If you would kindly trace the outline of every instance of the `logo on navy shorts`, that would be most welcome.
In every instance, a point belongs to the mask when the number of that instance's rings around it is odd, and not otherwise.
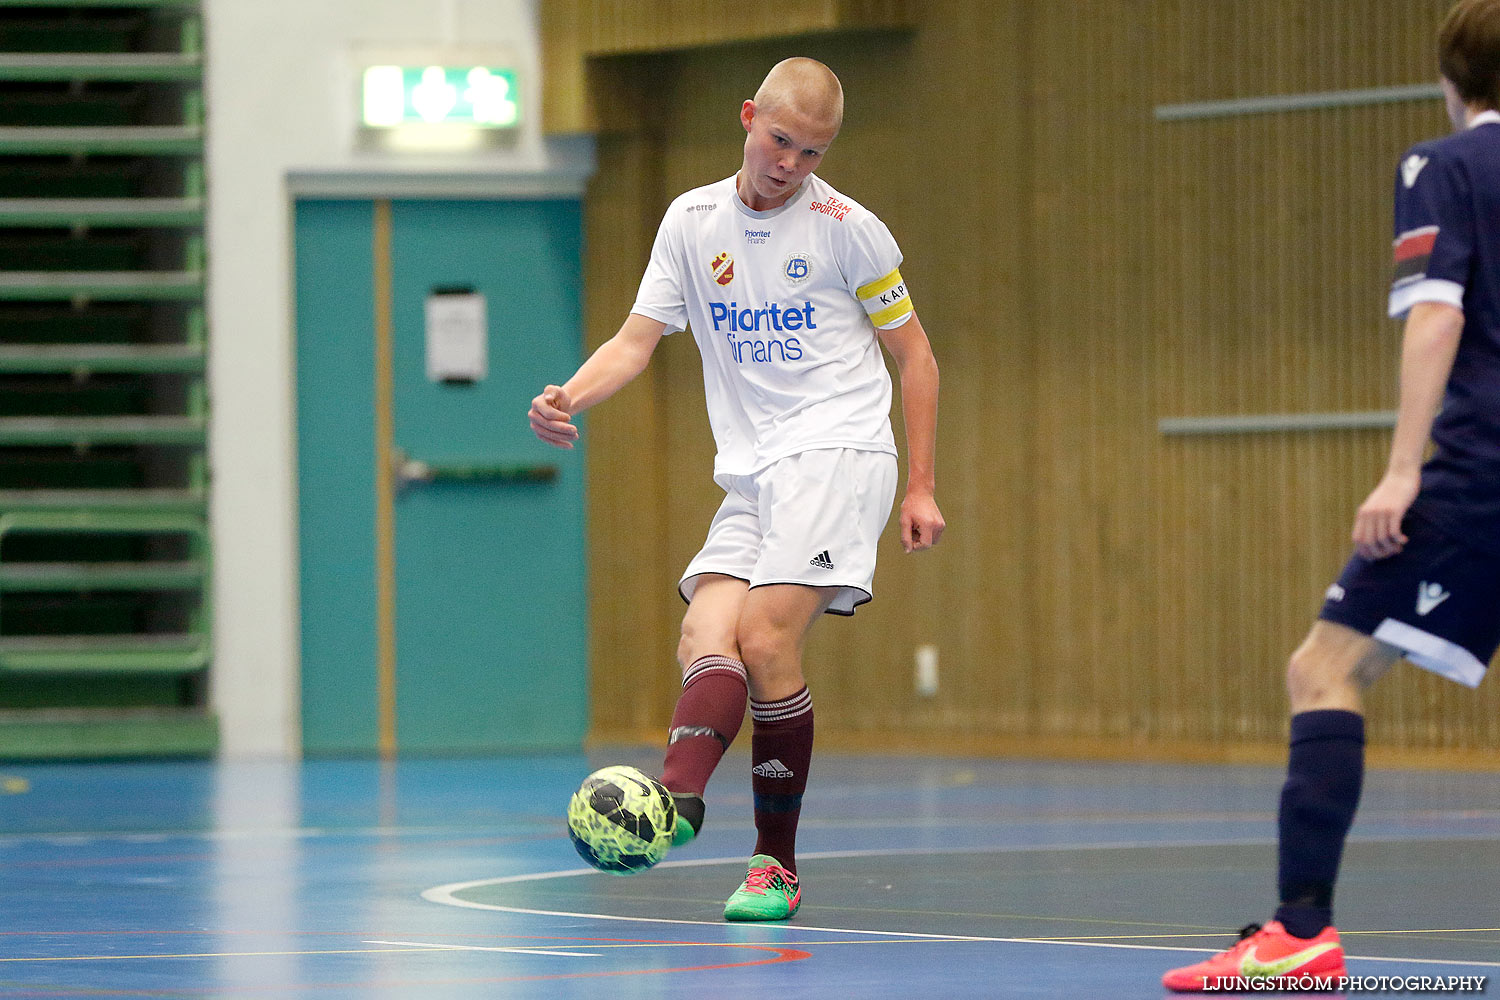
[[[1426,616],[1444,601],[1451,596],[1440,583],[1436,582],[1429,583],[1424,581],[1420,583],[1416,605],[1416,611],[1419,616]]]
[[[1325,600],[1337,602],[1345,599],[1346,595],[1345,589],[1339,583],[1335,583],[1330,585],[1325,593]]]

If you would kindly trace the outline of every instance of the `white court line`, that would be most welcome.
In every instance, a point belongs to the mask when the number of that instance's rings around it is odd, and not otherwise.
[[[1103,841],[1079,844],[1021,844],[1009,845],[858,849],[797,853],[800,859],[841,859],[875,857],[1064,852],[1069,851],[1122,850],[1154,848],[1239,847],[1276,845],[1275,837],[1216,838],[1208,837],[1170,841],[1152,840]],[[422,893],[428,899],[427,892],[456,891],[482,886],[557,879],[600,874],[595,868],[578,868],[498,877],[440,886]],[[741,857],[666,860],[653,867],[659,869],[745,863]],[[1493,841],[1493,834],[1460,832],[1455,834],[1416,838],[1425,841],[1458,842]],[[1408,838],[1370,835],[1366,836],[1353,835],[1348,838],[1350,843],[1406,843]],[[461,900],[450,905],[463,905]]]
[[[917,856],[935,856],[958,854],[1037,853],[1056,851],[1125,849],[1159,847],[1261,846],[1276,843],[1272,838],[1253,838],[1231,839],[1210,838],[1176,841],[1166,845],[1159,841],[1133,841],[1101,842],[1078,845],[1049,845],[1031,844],[970,847],[859,849],[798,853],[799,859],[842,859],[872,857]],[[548,880],[601,874],[595,868],[578,868],[498,877],[440,886],[424,892],[423,897],[435,902],[446,901],[429,897],[428,893],[463,890],[483,886]],[[653,866],[657,869],[733,864],[744,865],[744,858],[734,857],[668,860]],[[460,900],[448,905],[469,905]]]
[[[478,834],[473,826],[421,826],[298,827],[286,826],[211,830],[182,829],[12,832],[0,834],[0,848],[35,842],[79,845],[143,839],[225,842],[259,839],[315,840],[320,839],[470,837]],[[1175,823],[1268,822],[1276,818],[1273,810],[1140,813],[1108,813],[1067,811],[1045,816],[1019,818],[1013,822],[1030,826],[1055,825],[1080,822],[1105,823],[1171,822]],[[800,829],[967,829],[991,826],[991,820],[912,817],[901,817],[876,820],[803,819]],[[1431,810],[1360,812],[1361,822],[1488,820],[1500,818],[1500,809],[1435,809]],[[1414,830],[1409,832],[1374,836],[1370,839],[1388,843],[1418,840],[1448,841],[1492,838],[1491,831]],[[536,820],[502,831],[499,836],[550,839],[558,834],[558,825],[553,820]],[[715,830],[754,830],[749,821],[716,822]],[[1159,841],[1139,846],[1163,846]],[[1241,843],[1237,841],[1214,841],[1205,843]]]
[[[556,911],[488,904],[458,898],[457,893],[480,887],[601,874],[591,867],[490,878],[437,886],[421,892],[422,899],[442,905],[514,914],[724,928],[724,921],[644,917],[572,911]],[[1040,945],[1212,954],[1224,949],[1027,938],[959,935],[770,923],[755,926],[769,930],[892,937],[919,940]],[[799,855],[801,860],[951,854],[1004,853],[1197,846],[1245,846],[1269,843],[1263,839],[1238,841],[1130,842],[1061,846],[1023,845],[994,848],[918,848],[813,852]],[[1347,960],[1469,967],[1500,968],[1500,962],[1347,955]],[[743,865],[741,856],[663,861],[656,868]]]
[[[364,940],[364,944],[386,945],[406,947],[411,949],[486,952],[493,952],[517,954],[576,957],[602,957],[598,954],[555,950],[486,946],[479,946],[433,943],[372,940]]]

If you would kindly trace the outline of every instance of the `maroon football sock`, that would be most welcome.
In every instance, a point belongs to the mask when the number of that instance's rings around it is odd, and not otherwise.
[[[752,783],[755,823],[758,834],[755,853],[770,855],[784,868],[796,874],[795,837],[812,754],[814,723],[810,694],[805,686],[791,697],[773,702],[750,701],[753,722],[752,743]]]
[[[712,655],[698,658],[685,671],[683,688],[672,717],[662,781],[670,791],[701,796],[710,776],[741,727],[748,695],[745,667],[740,661],[727,656]]]

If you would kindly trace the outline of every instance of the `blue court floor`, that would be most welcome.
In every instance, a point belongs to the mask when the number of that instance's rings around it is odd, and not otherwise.
[[[1161,998],[1160,972],[1230,944],[1239,925],[1268,918],[1274,887],[1274,806],[1282,775],[1276,768],[1053,764],[988,760],[819,755],[803,816],[800,862],[806,901],[788,925],[726,925],[718,916],[753,844],[746,756],[731,754],[710,786],[705,833],[652,872],[625,879],[584,871],[564,832],[562,809],[583,774],[608,762],[657,767],[655,752],[640,749],[590,755],[379,762],[0,764],[0,997],[524,998],[957,998],[972,997]],[[1372,771],[1345,863],[1337,910],[1353,975],[1372,977],[1500,975],[1500,775]]]

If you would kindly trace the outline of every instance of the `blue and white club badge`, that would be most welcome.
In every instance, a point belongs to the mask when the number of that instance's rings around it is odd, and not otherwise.
[[[788,256],[784,264],[784,273],[789,283],[794,285],[802,283],[810,277],[813,268],[810,254],[803,252],[797,252]]]

